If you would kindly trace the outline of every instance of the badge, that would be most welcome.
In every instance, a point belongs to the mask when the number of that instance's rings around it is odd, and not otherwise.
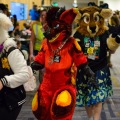
[[[59,55],[55,55],[53,61],[59,63],[61,58]]]
[[[94,54],[92,55],[88,55],[88,58],[94,60],[95,60],[95,55]]]
[[[100,41],[94,41],[94,46],[100,47]]]
[[[87,53],[89,54],[93,54],[94,50],[94,49],[95,48],[91,47],[87,49]]]
[[[89,47],[90,45],[90,43],[88,41],[86,44],[85,42],[85,47]]]

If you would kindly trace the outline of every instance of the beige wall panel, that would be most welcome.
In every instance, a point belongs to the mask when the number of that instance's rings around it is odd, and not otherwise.
[[[44,0],[44,5],[46,6],[50,6],[51,4],[51,0]]]

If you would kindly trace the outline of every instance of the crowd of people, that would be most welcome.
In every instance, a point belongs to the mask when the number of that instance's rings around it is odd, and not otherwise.
[[[37,5],[33,5],[33,8],[28,12],[31,17],[31,22],[27,22],[23,23],[24,29],[20,31],[19,20],[18,22],[16,14],[11,17],[7,5],[0,3],[0,9],[1,19],[2,14],[6,16],[10,21],[5,20],[6,24],[10,24],[8,29],[5,28],[4,29],[0,22],[0,30],[7,31],[8,35],[0,34],[0,37],[5,39],[0,40],[0,49],[2,49],[0,52],[0,66],[4,66],[2,60],[4,57],[5,52],[7,49],[8,57],[9,69],[4,68],[6,67],[0,67],[0,120],[16,120],[19,113],[22,107],[22,103],[14,108],[8,110],[8,109],[4,100],[4,91],[6,90],[10,91],[9,88],[17,88],[22,85],[28,80],[29,76],[29,72],[27,69],[27,65],[29,64],[33,70],[39,70],[39,80],[40,84],[33,99],[32,106],[32,110],[35,116],[39,120],[58,120],[56,119],[65,120],[72,120],[72,115],[73,115],[75,106],[85,107],[89,120],[100,120],[100,116],[103,104],[105,100],[113,94],[112,87],[112,82],[110,76],[110,72],[109,67],[113,67],[109,57],[114,53],[119,46],[120,40],[119,36],[120,34],[120,12],[115,10],[113,15],[107,4],[99,6],[91,3],[88,4],[89,6],[78,9],[79,8],[72,8],[67,10],[63,7],[52,7],[49,9],[38,10]],[[77,16],[77,23],[75,23],[76,31],[74,34],[72,33],[73,29],[73,24]],[[30,41],[26,43],[28,44],[23,44],[20,40],[22,38]],[[9,40],[13,39],[12,43],[5,42]],[[108,16],[105,16],[106,8],[107,10]],[[25,95],[22,100],[20,102],[25,100]],[[98,11],[102,13],[98,15]],[[8,70],[12,71],[9,74]],[[13,56],[15,60],[12,60]],[[22,88],[23,92],[25,90]],[[101,76],[101,72],[103,73]]]

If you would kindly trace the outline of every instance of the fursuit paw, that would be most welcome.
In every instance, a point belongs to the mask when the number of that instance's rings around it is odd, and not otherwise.
[[[120,43],[120,35],[114,33],[113,32],[112,37],[115,38],[116,42],[119,43]]]

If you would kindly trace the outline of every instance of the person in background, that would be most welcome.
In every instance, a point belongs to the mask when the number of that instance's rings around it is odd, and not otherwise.
[[[17,49],[17,46],[15,42],[12,38],[9,38],[8,31],[12,24],[11,20],[4,14],[3,15],[5,6],[4,4],[1,5],[0,3],[0,11],[1,9],[2,13],[0,13],[0,52],[0,120],[16,120],[19,114],[23,104],[26,100],[25,101],[26,94],[24,89],[23,84],[29,80],[30,76],[27,65],[26,61],[23,56],[21,52]],[[15,98],[16,93],[18,99]]]
[[[40,49],[41,45],[42,42],[44,38],[44,33],[43,35],[44,31],[44,28],[45,30],[47,25],[46,22],[46,16],[47,12],[45,8],[44,10],[39,11],[40,16],[38,20],[39,21],[34,22],[32,25],[31,31],[30,46],[29,45],[30,53],[30,62],[32,62],[34,58],[34,55],[35,57],[38,53]],[[39,76],[40,82],[42,80],[41,76],[43,75],[43,71],[41,70],[40,69]]]
[[[12,33],[12,36],[16,38],[17,39],[19,39],[21,37],[21,33],[19,25],[19,22],[17,22],[15,27]]]
[[[10,29],[8,31],[10,37],[13,37],[13,33],[12,35],[14,28],[14,26],[10,27]],[[10,16],[10,17],[12,24],[14,24],[14,20],[13,16]]]
[[[22,31],[22,37],[28,39],[31,37],[31,33],[30,24],[26,22],[26,23],[23,24],[24,28]]]
[[[43,25],[45,27],[44,23],[45,25],[46,23],[46,15],[47,11],[45,10],[43,10],[39,12],[40,16],[38,20],[39,21],[37,21],[32,24],[31,31],[30,46],[30,60],[33,61],[34,56],[37,55],[38,51],[39,52],[43,38],[44,38],[44,33],[43,35],[44,31]]]
[[[31,20],[35,21],[38,20],[39,16],[38,10],[37,9],[37,5],[33,5],[33,7],[29,12],[29,14],[31,18]]]
[[[11,17],[13,17],[13,24],[14,28],[15,28],[18,22],[17,17],[15,14]]]
[[[23,54],[26,61],[28,61],[29,55],[28,56],[28,52],[25,46],[24,48],[24,45],[22,45],[21,41],[16,40],[17,46],[17,47]]]
[[[0,4],[0,13],[4,13],[4,14],[8,15],[8,9],[5,4],[1,3]]]

